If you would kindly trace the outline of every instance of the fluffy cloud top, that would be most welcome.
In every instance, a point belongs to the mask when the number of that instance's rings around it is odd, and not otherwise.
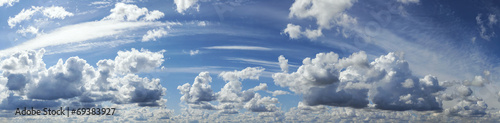
[[[161,12],[157,10],[152,11],[148,11],[148,9],[144,7],[143,8],[139,8],[138,6],[132,4],[118,3],[116,3],[114,8],[110,10],[111,14],[103,19],[104,20],[109,20],[128,21],[135,21],[139,20],[140,17],[145,16],[141,19],[143,20],[150,21],[154,21],[164,16],[164,13]]]
[[[97,63],[97,69],[88,64],[86,60],[76,57],[71,57],[64,61],[61,58],[56,65],[46,68],[42,58],[45,51],[43,49],[38,51],[24,51],[16,53],[4,60],[0,62],[2,74],[0,78],[0,98],[1,102],[0,107],[10,110],[12,106],[54,107],[62,105],[66,106],[91,105],[95,102],[108,101],[118,104],[137,104],[140,106],[156,106],[161,105],[165,100],[161,97],[165,95],[166,89],[160,85],[160,80],[155,78],[151,79],[139,77],[133,73],[142,72],[146,72],[159,67],[163,61],[163,51],[153,52],[146,50],[139,51],[134,49],[130,51],[119,51],[115,60],[102,60]],[[73,103],[66,104],[60,102],[69,102]]]
[[[198,0],[174,0],[174,4],[176,4],[176,11],[179,13],[185,13],[183,12],[192,7],[196,8],[197,11],[199,9],[199,5],[197,4]]]
[[[147,72],[151,71],[158,67],[162,64],[164,60],[163,58],[163,54],[166,50],[162,50],[157,52],[152,52],[145,49],[141,49],[140,51],[132,48],[132,50],[130,51],[120,51],[119,50],[118,55],[115,59],[115,68],[116,72],[121,73],[130,73]]]
[[[147,35],[146,33],[142,38],[142,42],[146,42],[151,40],[156,41],[157,38],[160,38],[166,35],[167,35],[168,32],[164,29],[162,28],[157,30],[155,29],[147,31]]]
[[[210,85],[209,84],[212,80],[208,72],[202,72],[196,77],[194,82],[192,85],[188,83],[178,87],[182,94],[181,101],[186,102],[190,109],[215,110],[219,110],[218,113],[221,114],[234,114],[239,112],[239,109],[244,108],[252,112],[258,112],[262,113],[267,112],[274,112],[280,110],[276,105],[278,102],[277,98],[263,97],[255,91],[267,90],[267,84],[262,83],[255,87],[251,88],[247,90],[242,90],[242,85],[241,81],[248,79],[258,79],[261,73],[265,69],[258,67],[249,67],[239,71],[225,71],[219,74],[222,79],[227,82],[221,90],[217,93],[213,93]],[[218,101],[218,106],[210,103],[214,101]]]
[[[283,33],[288,34],[291,39],[296,39],[303,35],[312,40],[314,40],[319,37],[323,35],[322,33],[322,29],[329,29],[333,27],[333,25],[348,26],[357,22],[356,19],[351,17],[343,12],[347,9],[353,6],[353,4],[358,0],[338,0],[334,1],[326,0],[297,0],[291,5],[290,10],[289,17],[291,18],[295,17],[301,19],[312,18],[316,20],[316,24],[318,25],[318,29],[306,29],[305,31],[301,31],[301,25],[296,25],[289,23],[285,29],[284,29]]]
[[[337,54],[331,52],[329,53],[318,53],[314,59],[309,58],[303,59],[303,65],[298,68],[296,72],[289,73],[283,72],[273,74],[273,78],[276,84],[288,88],[294,92],[299,94],[303,94],[304,104],[311,105],[320,105],[345,106],[358,108],[367,107],[370,99],[374,104],[376,108],[387,110],[437,110],[441,109],[441,104],[433,94],[445,89],[439,85],[437,78],[429,75],[419,79],[412,75],[407,62],[403,60],[397,55],[392,53],[380,57],[368,63],[365,52],[355,53],[348,57],[340,59]],[[280,57],[281,61],[285,58]]]

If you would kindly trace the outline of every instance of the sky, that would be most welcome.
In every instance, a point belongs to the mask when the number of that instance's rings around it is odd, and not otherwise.
[[[109,121],[117,122],[344,122],[498,122],[500,115],[500,47],[499,36],[500,2],[493,0],[474,1],[460,0],[388,0],[176,0],[140,0],[56,1],[0,0],[0,121],[91,122]],[[116,114],[101,116],[25,116],[15,115],[16,109],[24,107],[38,109],[63,107],[72,109],[85,108],[117,108]]]

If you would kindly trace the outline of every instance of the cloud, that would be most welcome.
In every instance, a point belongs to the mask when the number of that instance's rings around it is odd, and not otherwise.
[[[244,108],[251,112],[257,112],[261,113],[268,112],[275,112],[280,110],[276,105],[278,102],[277,98],[263,97],[255,91],[267,91],[267,83],[260,83],[259,85],[247,90],[242,90],[242,81],[246,79],[251,79],[258,80],[260,75],[264,70],[264,68],[256,67],[248,67],[240,71],[222,71],[219,75],[223,80],[227,82],[219,92],[214,93],[209,84],[212,80],[208,72],[201,72],[195,79],[194,84],[185,83],[177,88],[183,96],[182,95],[181,100],[190,106],[185,110],[198,109],[202,109],[197,111],[214,110],[218,110],[217,113],[222,114],[238,114],[240,109]],[[217,105],[211,104],[215,101]]]
[[[19,0],[0,0],[0,7],[4,5],[8,6],[6,7],[13,6],[13,4],[19,2]]]
[[[184,12],[185,11],[190,8],[193,7],[198,11],[199,11],[199,5],[197,4],[198,0],[174,0],[174,4],[176,5],[176,11],[179,13],[183,14]]]
[[[139,28],[155,27],[175,25],[180,23],[171,23],[153,22],[152,18],[160,18],[158,12],[153,11],[149,13],[146,8],[139,8],[135,5],[119,3],[111,10],[111,14],[100,21],[87,22],[71,25],[70,25],[55,29],[48,33],[40,35],[34,38],[24,42],[16,46],[5,49],[0,51],[4,56],[0,56],[3,57],[7,54],[15,52],[18,50],[30,50],[42,48],[50,46],[55,46],[63,44],[67,44],[86,41],[90,40],[119,34]],[[44,8],[40,7],[32,7],[32,9],[24,10],[13,18],[9,17],[9,24],[11,28],[21,21],[24,20],[30,19],[33,14]],[[47,14],[57,18],[62,17],[61,14]],[[57,8],[54,10],[62,10],[58,7],[49,7],[52,8]],[[142,9],[147,11],[145,13],[141,13]],[[135,13],[139,10],[139,14]],[[151,15],[144,15],[146,14],[153,14]]]
[[[421,1],[419,0],[398,0],[396,1],[404,4],[416,3],[417,4]]]
[[[497,22],[496,15],[491,14],[489,15],[487,20],[485,20],[489,22],[486,22],[481,19],[482,15],[483,14],[478,14],[476,17],[476,22],[479,27],[479,31],[480,37],[484,39],[489,41],[491,38],[496,36],[495,32],[493,30],[493,26],[496,25]]]
[[[177,87],[177,88],[183,96],[182,96],[180,100],[189,104],[193,104],[189,106],[191,107],[195,107],[207,109],[214,109],[214,107],[207,103],[216,99],[215,95],[209,83],[212,82],[212,78],[210,76],[208,72],[201,72],[195,79],[193,85],[191,86],[188,82],[183,85]],[[197,105],[210,105],[208,106],[195,106]]]
[[[149,72],[160,66],[163,63],[164,59],[163,52],[164,54],[165,50],[162,50],[157,52],[153,52],[149,51],[146,49],[141,49],[140,51],[133,48],[132,49],[131,51],[120,51],[119,50],[118,55],[115,59],[115,71],[119,73],[132,73],[145,72]]]
[[[268,92],[270,93],[274,96],[282,95],[291,94],[289,92],[281,90],[274,90],[276,91],[272,91]]]
[[[0,100],[2,100],[0,107],[6,107],[14,105],[17,102],[25,106],[33,106],[37,105],[54,107],[59,105],[66,106],[80,106],[78,105],[97,106],[92,103],[98,103],[104,101],[109,101],[116,104],[136,104],[139,106],[161,106],[166,100],[161,98],[165,95],[166,89],[160,85],[160,80],[156,78],[151,79],[139,77],[133,73],[142,72],[146,72],[159,67],[163,61],[163,51],[156,52],[152,52],[145,50],[138,51],[134,49],[130,51],[119,51],[115,60],[100,60],[97,64],[97,69],[88,64],[85,60],[78,57],[71,57],[64,61],[61,59],[53,66],[46,69],[42,58],[45,51],[44,49],[37,51],[21,51],[12,55],[4,60],[0,62],[2,74],[0,78]],[[60,103],[62,102],[74,102],[72,103]]]
[[[278,57],[279,65],[281,69],[284,73],[288,73],[288,69],[289,71],[288,67],[289,67],[288,63],[288,59],[287,59],[282,55],[281,55]]]
[[[224,50],[253,50],[264,51],[273,50],[270,48],[265,47],[253,46],[212,46],[210,47],[204,47],[204,49],[209,49]]]
[[[147,35],[146,33],[142,38],[142,42],[146,42],[151,40],[156,41],[157,38],[160,38],[168,34],[166,30],[162,28],[157,30],[155,29],[147,31]]]
[[[152,11],[148,12],[147,16],[146,14],[145,17],[144,16],[143,20],[148,21],[154,21],[159,19],[163,17],[164,17],[164,13],[157,10]]]
[[[64,19],[66,16],[70,17],[74,15],[75,14],[66,11],[63,7],[57,6],[51,6],[53,7],[44,8],[43,12],[44,16],[48,17],[52,19],[56,19],[56,18],[60,19]]]
[[[311,18],[315,18],[316,20],[317,25],[321,28],[328,29],[330,28],[332,23],[336,16],[352,6],[356,1],[357,0],[340,0],[336,1],[320,0],[298,0],[294,2],[290,8],[290,12],[289,16],[292,17],[296,17],[300,19]]]
[[[190,53],[189,51],[190,56],[196,55],[199,54],[199,50],[190,50]]]
[[[105,21],[96,21],[94,22],[88,22],[72,25],[62,27],[55,30],[46,34],[40,35],[32,39],[10,48],[5,49],[0,51],[1,54],[8,54],[16,52],[18,50],[26,50],[37,49],[45,47],[72,43],[85,41],[104,37],[119,34],[124,32],[127,30],[134,29],[147,26],[150,26],[159,23],[149,22],[127,22]]]
[[[273,74],[273,78],[276,84],[283,87],[287,87],[292,91],[298,94],[303,94],[303,100],[305,104],[314,106],[319,105],[341,106],[359,108],[367,107],[370,101],[374,103],[376,108],[387,110],[420,110],[441,110],[441,103],[432,95],[445,89],[439,85],[436,77],[428,75],[420,79],[412,75],[407,62],[401,59],[398,55],[391,53],[376,59],[372,62],[368,62],[364,52],[355,53],[346,58],[339,59],[338,55],[332,52],[327,53],[318,53],[315,58],[304,58],[303,65],[298,68],[296,72],[288,73],[282,72]],[[278,59],[285,59],[281,57]]]
[[[37,7],[33,6],[29,9],[23,9],[22,11],[12,18],[13,17],[9,17],[8,22],[8,23],[11,29],[12,28],[22,21],[31,19],[31,17],[35,14],[40,11],[42,12],[44,16],[53,19],[63,19],[67,16],[72,16],[75,14],[66,11],[63,7],[58,6],[46,7]]]
[[[31,19],[31,18],[35,13],[36,12],[43,8],[44,7],[37,7],[33,6],[29,9],[22,9],[22,11],[12,18],[13,17],[9,17],[8,22],[8,26],[9,24],[10,28],[12,28],[22,21]]]
[[[283,33],[288,34],[291,39],[296,39],[300,38],[302,32],[301,31],[301,27],[299,25],[295,25],[290,23],[286,25],[288,26],[283,30]]]
[[[16,31],[16,33],[19,33],[23,35],[23,36],[27,36],[25,35],[30,33],[34,35],[38,35],[39,31],[39,29],[35,27],[31,26],[29,26],[26,28],[23,27],[22,29]]]
[[[257,93],[256,93],[254,97],[248,102],[244,105],[244,109],[245,108],[253,112],[273,112],[277,110],[278,110],[278,106],[277,108],[275,104],[278,103],[278,99],[277,98],[265,97],[261,97],[261,95]]]
[[[148,9],[146,8],[139,8],[138,6],[131,4],[120,3],[116,3],[114,8],[110,10],[111,14],[103,19],[104,20],[108,20],[131,21],[136,21],[140,18],[139,17],[146,15],[148,13]]]
[[[289,23],[282,33],[288,34],[291,39],[295,39],[299,38],[303,35],[312,40],[314,40],[323,35],[322,32],[323,29],[329,29],[333,27],[333,25],[338,25],[343,27],[350,26],[357,23],[356,19],[344,13],[343,12],[353,6],[353,4],[358,0],[339,0],[335,1],[323,0],[296,0],[289,9],[290,9],[289,17],[291,18],[295,17],[299,19],[314,18],[318,27],[317,29],[305,29],[305,31],[301,31],[301,26]]]

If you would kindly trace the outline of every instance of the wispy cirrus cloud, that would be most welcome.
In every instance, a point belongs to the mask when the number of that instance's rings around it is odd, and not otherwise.
[[[222,50],[253,50],[266,51],[273,50],[273,49],[265,47],[255,46],[213,46],[209,47],[204,47],[204,49]]]
[[[118,34],[131,30],[149,26],[156,26],[169,25],[173,23],[148,22],[140,22],[142,21],[134,22],[110,21],[95,21],[93,22],[88,22],[62,27],[51,32],[37,37],[10,48],[5,49],[0,51],[0,54],[5,55],[21,50],[39,49],[44,47],[53,46],[78,42],[86,41],[94,39],[101,38]]]

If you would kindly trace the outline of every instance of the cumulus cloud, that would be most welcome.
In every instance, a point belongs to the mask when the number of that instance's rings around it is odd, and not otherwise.
[[[145,72],[149,72],[160,66],[163,63],[164,59],[163,52],[164,54],[165,50],[163,50],[156,52],[152,52],[146,49],[141,49],[140,51],[133,48],[132,49],[131,51],[120,51],[117,53],[118,55],[115,59],[115,68],[116,72],[121,73],[132,73]]]
[[[164,29],[163,28],[159,29],[155,29],[147,31],[147,35],[146,33],[142,38],[142,42],[146,42],[151,40],[156,41],[157,38],[160,38],[166,35],[167,35],[168,32]]]
[[[178,86],[177,88],[183,96],[181,97],[181,101],[183,101],[189,104],[194,104],[189,106],[194,107],[193,105],[209,105],[208,102],[215,100],[215,96],[209,83],[212,82],[212,78],[210,76],[208,72],[201,72],[195,79],[193,85],[191,85],[187,83],[181,86]],[[204,108],[213,109],[213,106],[197,106],[200,108]]]
[[[283,33],[288,34],[291,39],[296,39],[300,38],[302,32],[301,31],[301,27],[299,25],[295,25],[290,23],[286,25],[288,26],[283,30]]]
[[[185,110],[197,109],[201,109],[201,111],[208,110],[218,110],[217,113],[220,114],[238,114],[240,109],[244,108],[251,112],[257,112],[261,113],[270,112],[275,112],[280,110],[276,105],[278,102],[277,98],[267,97],[263,97],[255,91],[267,91],[267,83],[261,83],[257,86],[254,87],[247,90],[242,90],[242,85],[241,81],[248,79],[252,79],[257,80],[264,69],[260,67],[248,67],[240,71],[225,71],[220,73],[219,75],[223,80],[227,82],[224,86],[219,92],[215,93],[212,90],[209,84],[212,80],[208,72],[202,72],[196,77],[194,82],[192,85],[188,83],[182,85],[177,88],[183,96],[181,97],[181,101],[185,102],[189,107]],[[210,102],[216,101],[218,105],[214,105]]]
[[[254,97],[248,102],[244,105],[244,109],[245,108],[253,112],[272,112],[278,110],[278,109],[275,104],[278,103],[278,99],[277,98],[265,97],[261,97],[261,95],[257,93],[256,93]]]
[[[75,14],[66,11],[63,7],[57,6],[51,6],[53,7],[44,8],[43,12],[42,10],[44,16],[48,17],[52,19],[57,19],[55,18],[62,19],[63,19],[68,16],[69,17],[73,16]]]
[[[197,11],[199,10],[199,6],[197,2],[200,0],[174,0],[174,4],[176,5],[176,10],[177,12],[182,14],[188,9],[192,7],[196,9]]]
[[[76,106],[80,105],[97,106],[93,104],[104,101],[110,101],[116,104],[136,104],[140,106],[157,106],[162,105],[166,100],[161,98],[165,95],[166,89],[160,85],[160,80],[156,78],[151,79],[133,74],[139,72],[146,72],[159,67],[163,61],[163,51],[153,52],[146,50],[139,51],[134,49],[130,51],[119,51],[117,57],[113,60],[100,60],[97,64],[97,69],[88,64],[85,60],[78,57],[71,57],[64,61],[61,59],[53,66],[46,68],[42,58],[45,51],[44,49],[37,51],[21,51],[12,55],[4,60],[0,62],[2,74],[0,78],[0,98],[1,102],[0,107],[10,110],[8,106],[16,106],[53,107],[62,105],[67,106]],[[60,103],[62,102],[74,102],[72,103]]]
[[[349,26],[357,23],[356,19],[342,12],[351,7],[357,0],[339,0],[335,1],[323,0],[297,0],[291,5],[290,10],[289,17],[291,18],[295,17],[299,19],[314,18],[318,27],[317,29],[305,29],[305,31],[301,31],[300,25],[288,24],[283,33],[288,34],[291,39],[297,39],[303,35],[312,40],[314,40],[323,35],[322,32],[323,29],[329,29],[333,27],[333,25],[337,25],[345,27],[345,26]]]
[[[19,2],[19,0],[0,0],[0,7],[6,5],[7,7],[15,5],[13,4]]]
[[[144,7],[140,9],[137,5],[121,3],[116,3],[114,8],[110,10],[111,14],[103,18],[103,20],[108,20],[127,21],[136,21],[140,20],[149,21],[154,21],[159,19],[163,17],[164,13],[157,10],[152,11],[148,11],[148,9]]]
[[[387,54],[376,59],[372,62],[368,62],[364,52],[355,53],[346,58],[339,59],[338,55],[332,52],[327,53],[318,53],[315,58],[304,58],[303,65],[298,68],[296,72],[288,73],[282,72],[273,74],[273,78],[276,84],[285,87],[298,94],[303,94],[303,100],[304,104],[315,106],[318,105],[344,106],[358,108],[367,107],[369,101],[373,102],[376,108],[387,110],[437,110],[441,109],[441,104],[433,94],[443,90],[445,88],[440,86],[436,77],[428,75],[420,79],[412,75],[407,62],[394,53]],[[281,57],[278,59],[285,59]]]

